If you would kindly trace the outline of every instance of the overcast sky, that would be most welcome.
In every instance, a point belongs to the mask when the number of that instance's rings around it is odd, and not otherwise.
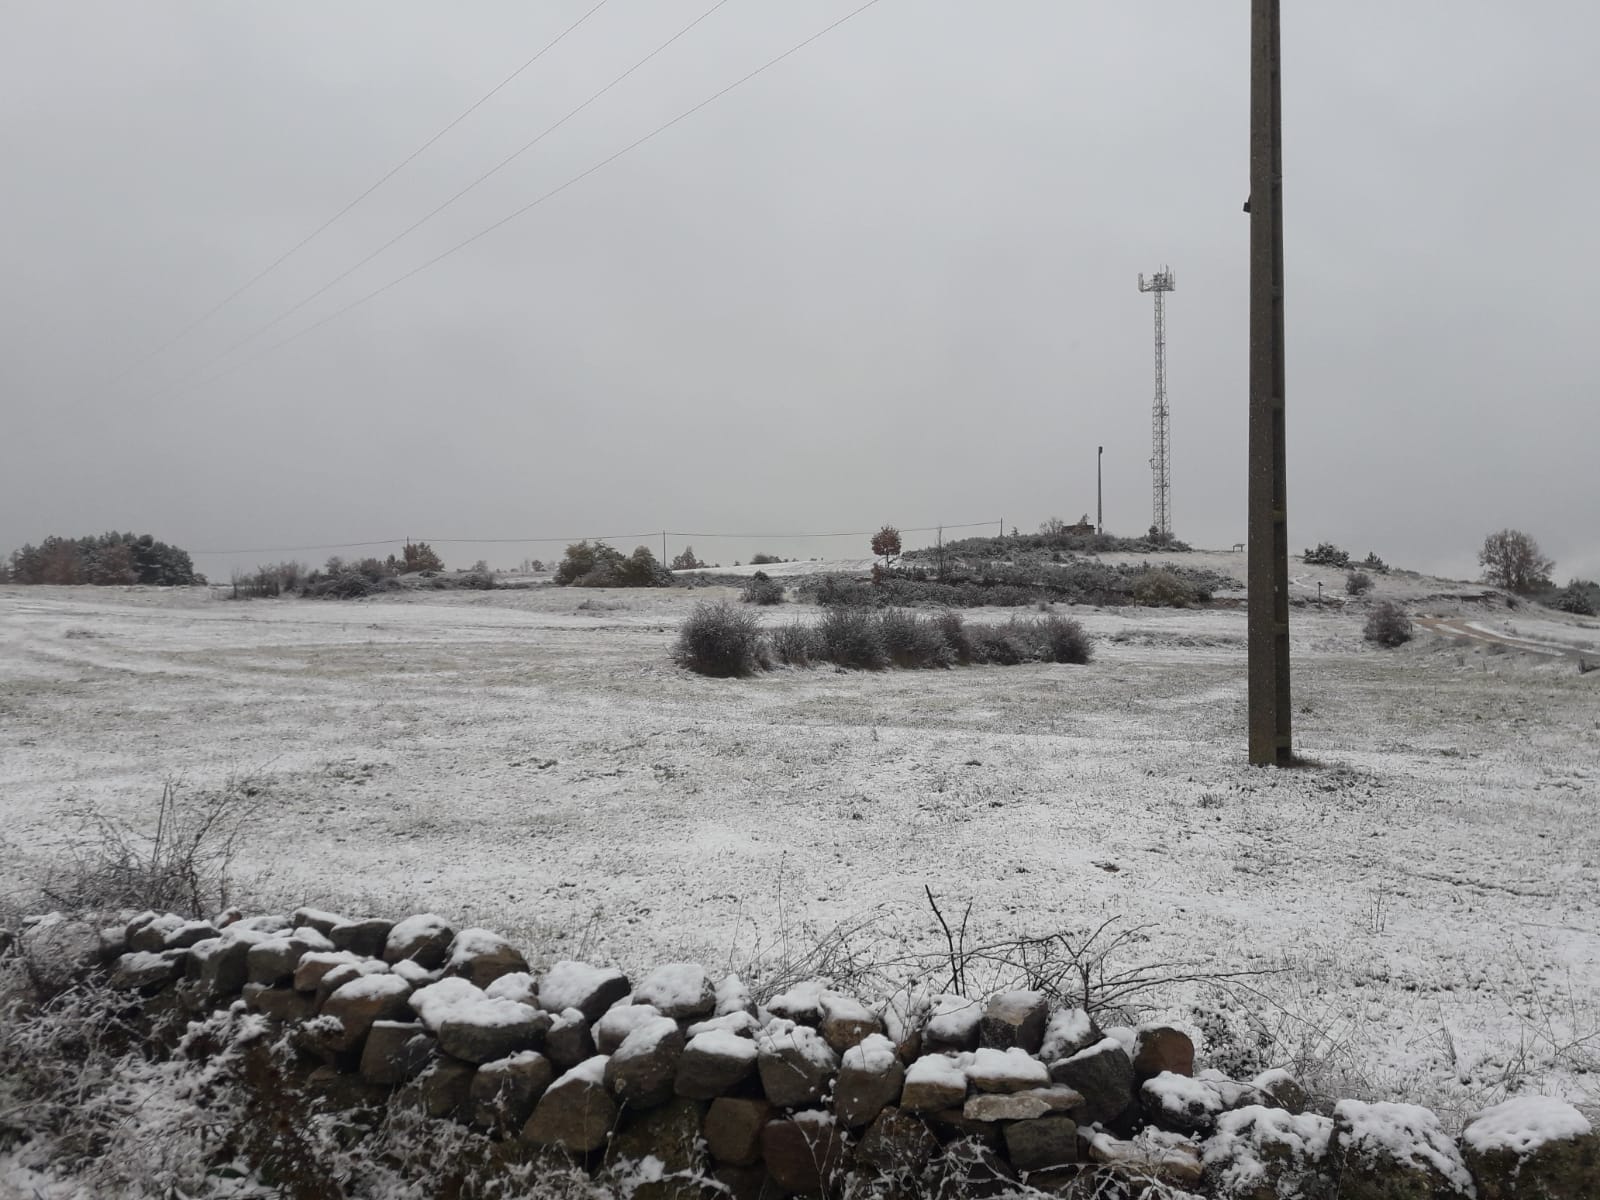
[[[450,257],[281,348],[267,349],[561,185],[856,8],[861,0],[730,0],[659,56],[460,201],[255,340],[245,340],[538,134],[712,5],[713,0],[613,0],[344,217],[235,300],[157,353],[175,334],[321,224],[591,8],[596,0],[227,4],[5,0],[0,5],[0,553],[50,533],[143,530],[198,552],[397,538],[512,538],[686,530],[703,558],[867,552],[865,542],[706,538],[995,520],[1024,529],[1095,510],[1095,446],[1105,445],[1105,524],[1130,535],[1150,525],[1151,300],[1135,279],[1170,263],[1178,282],[1168,308],[1174,530],[1195,545],[1226,547],[1245,538],[1248,0],[882,0],[771,69]],[[1471,574],[1484,534],[1507,525],[1532,532],[1568,575],[1600,576],[1600,425],[1594,356],[1599,12],[1573,1],[1348,0],[1284,5],[1290,526],[1293,549],[1326,540],[1406,566]],[[439,544],[450,565],[550,556],[559,546]],[[234,563],[327,553],[196,555],[217,576]]]

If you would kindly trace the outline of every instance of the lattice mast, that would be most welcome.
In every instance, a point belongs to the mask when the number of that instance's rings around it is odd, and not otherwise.
[[[1170,537],[1172,532],[1170,482],[1169,412],[1166,383],[1164,312],[1164,294],[1175,289],[1175,278],[1170,268],[1165,266],[1147,282],[1143,275],[1139,275],[1139,291],[1154,293],[1154,346],[1155,382],[1152,415],[1152,527],[1161,538]]]

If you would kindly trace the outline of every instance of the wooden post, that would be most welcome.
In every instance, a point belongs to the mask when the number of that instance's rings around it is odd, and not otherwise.
[[[1282,210],[1280,0],[1252,0],[1250,163],[1250,332],[1248,486],[1248,665],[1249,761],[1256,765],[1288,765],[1293,763],[1290,674],[1285,412],[1284,285]]]

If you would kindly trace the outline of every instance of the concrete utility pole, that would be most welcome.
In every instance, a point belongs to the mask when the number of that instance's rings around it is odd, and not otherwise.
[[[1103,534],[1103,445],[1097,447],[1097,515],[1096,530],[1097,534]]]
[[[1280,0],[1252,0],[1250,162],[1250,308],[1248,539],[1248,671],[1249,761],[1254,765],[1290,765],[1292,761],[1286,471],[1280,23]]]

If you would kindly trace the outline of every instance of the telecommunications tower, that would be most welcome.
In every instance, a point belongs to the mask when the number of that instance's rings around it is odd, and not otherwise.
[[[1139,277],[1139,291],[1154,293],[1154,329],[1155,385],[1152,415],[1152,529],[1163,539],[1171,536],[1169,412],[1166,390],[1165,338],[1164,323],[1164,294],[1175,289],[1175,279],[1170,267],[1164,267],[1147,282],[1141,273]]]

